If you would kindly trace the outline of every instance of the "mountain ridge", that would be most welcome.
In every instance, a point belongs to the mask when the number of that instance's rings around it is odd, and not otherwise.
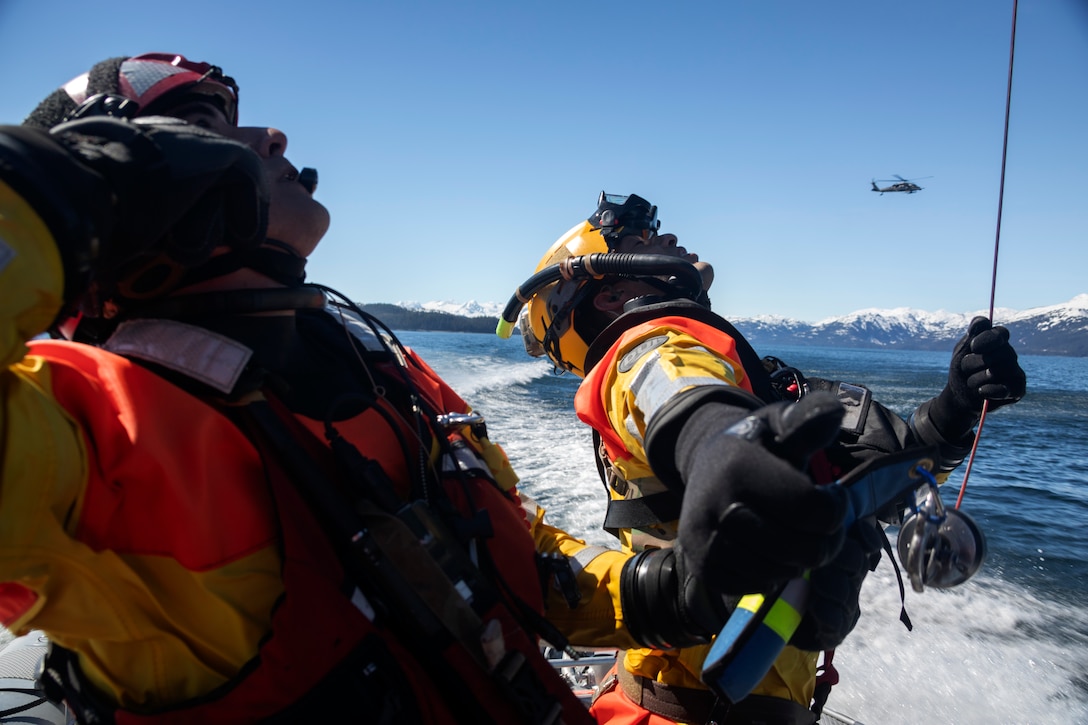
[[[945,350],[963,335],[973,316],[988,316],[988,311],[956,313],[941,310],[933,312],[904,307],[891,309],[865,308],[840,316],[825,318],[813,323],[772,315],[729,319],[753,345],[790,344],[811,344],[869,348],[928,350]],[[1045,355],[1088,357],[1088,294],[1081,294],[1064,303],[1019,311],[998,307],[994,312],[995,323],[1006,326],[1018,353]],[[493,332],[503,304],[471,300],[463,303],[449,301],[381,303],[364,305],[393,329]]]

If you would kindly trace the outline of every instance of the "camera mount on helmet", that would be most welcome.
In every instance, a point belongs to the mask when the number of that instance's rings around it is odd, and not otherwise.
[[[656,206],[636,195],[615,195],[601,191],[598,200],[598,208],[591,217],[587,220],[595,229],[599,229],[611,251],[623,237],[633,235],[642,236],[644,240],[656,234],[660,227]]]

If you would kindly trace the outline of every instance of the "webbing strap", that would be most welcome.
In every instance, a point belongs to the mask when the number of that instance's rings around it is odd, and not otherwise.
[[[22,694],[37,698],[21,705],[0,711],[0,721],[4,721],[11,716],[31,709],[48,701],[39,690],[32,688],[0,688],[0,692]]]
[[[899,618],[908,631],[912,631],[913,626],[905,607],[905,587],[900,569],[886,532],[882,527],[878,527],[883,539],[882,548],[887,553],[895,572],[900,593],[901,603],[901,610]]]
[[[839,681],[839,674],[833,663],[834,649],[823,651],[823,661],[818,670],[811,709],[818,719],[821,716],[833,686],[837,685]]]
[[[647,527],[675,521],[679,519],[682,499],[680,495],[670,489],[646,496],[632,499],[610,499],[607,505],[603,528],[614,536],[619,529],[643,529]]]

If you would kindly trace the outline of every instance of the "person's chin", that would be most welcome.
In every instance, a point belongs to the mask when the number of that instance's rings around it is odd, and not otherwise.
[[[306,257],[315,249],[330,225],[330,216],[326,208],[315,200],[308,198],[302,203],[295,202],[289,205],[274,206],[270,212],[267,236],[284,243],[295,249],[301,256]]]
[[[712,285],[714,280],[714,271],[712,265],[709,263],[701,261],[693,263],[695,267],[698,270],[702,278],[703,288],[704,291],[708,291]]]
[[[301,216],[318,221],[323,220],[323,224],[327,227],[329,214],[328,210],[306,190],[296,183],[281,183],[272,187],[270,198],[270,217],[274,218],[279,211],[286,217],[294,217]]]

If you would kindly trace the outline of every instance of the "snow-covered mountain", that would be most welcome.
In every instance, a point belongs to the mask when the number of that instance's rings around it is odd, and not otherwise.
[[[502,312],[504,305],[499,303],[491,302],[479,302],[474,299],[467,302],[441,301],[422,302],[406,301],[393,303],[407,310],[419,311],[440,312],[467,317],[478,317],[485,316],[497,318]]]
[[[778,317],[734,318],[733,323],[754,344],[795,344],[805,342],[867,348],[873,347],[911,349],[946,349],[963,335],[972,317],[988,314],[988,310],[966,313],[928,312],[906,308],[890,309],[864,309],[842,316],[825,319],[813,324]],[[1024,354],[1088,356],[1088,294],[1082,294],[1063,304],[1018,311],[1000,308],[994,311],[994,323],[1006,326],[1017,350]]]
[[[930,312],[908,308],[864,309],[812,323],[774,316],[761,316],[749,318],[731,318],[731,322],[757,347],[775,344],[787,345],[807,342],[851,347],[947,350],[963,335],[971,319],[977,315],[988,316],[988,310],[960,313]],[[1019,311],[1001,308],[994,310],[995,323],[1007,326],[1017,351],[1023,354],[1088,356],[1088,294],[1081,294],[1062,304]],[[431,302],[401,302],[396,305],[410,310],[442,312],[467,317],[497,317],[503,309],[502,303],[470,301],[463,303],[449,301]]]

